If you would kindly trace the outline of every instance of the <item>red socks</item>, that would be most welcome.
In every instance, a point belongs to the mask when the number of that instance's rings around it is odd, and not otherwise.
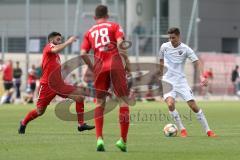
[[[121,136],[124,142],[126,143],[127,139],[128,130],[129,126],[129,107],[127,106],[122,106],[121,108],[120,106],[119,113],[119,121],[121,132]]]
[[[78,120],[78,124],[80,125],[84,124],[84,102],[76,102],[76,109]],[[27,125],[29,121],[30,121],[38,117],[38,113],[37,113],[36,109],[34,109],[28,113],[22,121],[22,125]]]
[[[84,102],[76,102],[76,111],[78,120],[78,124],[79,126],[84,124]]]
[[[103,115],[104,111],[104,107],[99,106],[98,105],[95,109],[94,117],[95,121],[96,134],[96,138],[103,137],[102,133],[103,125],[104,118]]]
[[[121,132],[121,136],[124,142],[128,141],[127,140],[127,137],[129,125],[129,107],[127,106],[122,106],[124,107],[120,107],[119,112],[119,121]],[[103,127],[104,116],[103,118],[104,110],[104,108],[100,106],[99,106],[95,108],[95,115],[94,113],[95,120],[96,134],[96,138],[101,137],[103,137],[102,133]]]
[[[26,125],[25,126],[29,123],[28,122],[38,117],[38,114],[36,109],[34,109],[28,113],[22,121],[22,125]]]

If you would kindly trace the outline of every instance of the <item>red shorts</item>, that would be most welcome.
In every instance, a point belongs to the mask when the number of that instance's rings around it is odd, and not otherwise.
[[[55,96],[58,95],[61,97],[66,98],[68,97],[68,94],[72,93],[76,88],[74,86],[65,84],[60,85],[59,88],[60,91],[64,91],[63,93],[56,91],[50,88],[48,84],[40,83],[39,92],[38,91],[37,107],[40,108],[46,108]]]
[[[112,87],[115,94],[118,97],[128,96],[129,95],[129,91],[127,83],[126,73],[124,69],[112,69],[112,70],[95,73],[96,76],[94,80],[94,86],[96,90],[96,97],[98,98],[102,98],[106,96],[107,95],[103,93],[103,91],[107,92],[110,87]]]

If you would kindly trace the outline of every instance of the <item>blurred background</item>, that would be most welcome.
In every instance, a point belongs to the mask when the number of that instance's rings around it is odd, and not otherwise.
[[[19,67],[22,69],[20,90],[27,90],[30,76],[33,68],[36,80],[40,78],[42,49],[47,42],[47,36],[50,32],[55,31],[62,33],[65,39],[72,35],[78,36],[78,41],[66,49],[62,54],[62,60],[63,62],[75,56],[79,55],[79,49],[84,33],[90,26],[94,24],[94,10],[97,5],[102,3],[108,5],[110,14],[110,20],[116,21],[121,24],[126,34],[126,39],[132,41],[133,44],[129,51],[131,61],[140,63],[147,62],[154,63],[158,62],[157,55],[161,44],[168,41],[166,33],[169,27],[178,27],[181,29],[182,41],[187,44],[193,49],[203,62],[205,71],[204,76],[208,78],[210,82],[209,88],[205,89],[198,86],[198,74],[190,62],[187,62],[185,69],[186,74],[195,94],[207,98],[217,96],[221,99],[230,98],[232,97],[237,99],[239,89],[239,74],[236,66],[240,64],[240,16],[240,0],[137,0],[0,0],[0,47],[1,57],[3,65],[8,65],[9,60],[12,60],[13,68],[16,68],[16,62],[19,61]],[[82,72],[77,72],[77,78],[81,77]],[[11,81],[15,83],[19,76]]]

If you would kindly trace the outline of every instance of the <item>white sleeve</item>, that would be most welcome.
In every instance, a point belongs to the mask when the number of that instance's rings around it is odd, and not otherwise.
[[[165,48],[164,44],[162,44],[159,51],[159,59],[164,59],[164,56]]]
[[[187,49],[187,56],[191,61],[192,62],[199,60],[195,53],[194,52],[189,46]]]

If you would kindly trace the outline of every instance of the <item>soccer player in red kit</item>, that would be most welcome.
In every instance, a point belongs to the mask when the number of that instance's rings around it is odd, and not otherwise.
[[[78,129],[80,131],[93,129],[95,126],[90,126],[83,122],[84,100],[82,96],[76,94],[78,93],[76,87],[64,83],[61,73],[61,63],[59,53],[76,40],[76,37],[73,36],[63,43],[62,42],[62,37],[60,33],[56,32],[53,32],[48,35],[48,44],[44,48],[43,52],[42,65],[42,76],[40,80],[40,84],[38,97],[37,101],[36,108],[29,112],[25,117],[20,123],[20,126],[18,130],[19,134],[24,134],[27,124],[32,120],[44,114],[47,107],[53,98],[58,95],[64,98],[70,98],[76,101],[76,110],[79,124]],[[50,76],[54,77],[54,80],[51,81]]]
[[[81,56],[85,62],[94,73],[94,86],[96,90],[96,99],[97,97],[95,112],[94,116],[95,120],[96,133],[97,143],[97,151],[105,151],[102,131],[103,129],[103,123],[104,119],[103,115],[106,104],[106,95],[97,91],[99,90],[107,92],[111,85],[115,94],[120,100],[119,117],[119,121],[121,133],[121,138],[117,141],[116,145],[121,151],[126,152],[127,150],[126,146],[128,130],[129,126],[129,107],[127,103],[124,99],[129,95],[126,76],[130,72],[129,61],[125,51],[121,51],[118,47],[124,42],[124,34],[122,29],[119,24],[112,22],[108,21],[108,10],[107,6],[102,5],[98,5],[95,10],[95,16],[96,24],[94,25],[85,33],[83,41],[81,45]],[[93,65],[87,53],[92,49],[94,52],[94,63]],[[125,67],[124,65],[122,60],[125,60]],[[118,52],[124,52],[121,54]]]

